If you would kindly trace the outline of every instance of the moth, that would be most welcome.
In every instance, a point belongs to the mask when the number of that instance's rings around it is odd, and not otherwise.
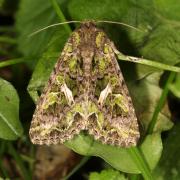
[[[136,145],[140,136],[137,118],[135,112],[132,101],[130,96],[120,68],[117,62],[116,55],[117,50],[113,43],[101,29],[97,28],[94,22],[87,21],[82,23],[80,27],[73,32],[69,38],[65,46],[41,95],[38,101],[32,120],[29,134],[32,143],[41,145],[44,144],[48,145],[53,144],[63,143],[68,140],[72,139],[83,130],[94,137],[94,139],[99,141],[105,144],[114,145],[122,147],[128,147]]]

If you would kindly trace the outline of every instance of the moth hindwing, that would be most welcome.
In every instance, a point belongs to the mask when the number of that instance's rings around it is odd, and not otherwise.
[[[31,141],[35,144],[53,144],[62,143],[72,138],[76,135],[80,133],[81,130],[85,130],[97,140],[98,140],[105,144],[115,145],[125,147],[135,146],[140,136],[137,120],[131,99],[122,74],[116,59],[115,48],[113,44],[104,32],[96,27],[93,22],[88,21],[81,24],[81,27],[74,31],[66,43],[61,55],[40,98],[39,98],[30,128],[30,135]]]

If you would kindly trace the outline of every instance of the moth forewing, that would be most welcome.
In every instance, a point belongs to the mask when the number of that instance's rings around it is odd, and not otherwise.
[[[39,99],[33,118],[30,129],[30,135],[31,141],[35,144],[53,144],[62,143],[72,138],[76,135],[80,133],[81,130],[85,130],[95,138],[105,144],[115,145],[125,147],[135,146],[140,136],[139,132],[137,119],[135,113],[134,107],[123,77],[116,59],[115,51],[115,47],[103,31],[97,28],[93,22],[88,21],[81,24],[80,28],[74,31],[68,40],[57,63],[56,64],[48,82],[45,87],[43,92]]]

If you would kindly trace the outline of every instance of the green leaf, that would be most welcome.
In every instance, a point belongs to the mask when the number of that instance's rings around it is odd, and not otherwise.
[[[143,126],[144,132],[145,133],[150,123],[155,109],[158,101],[161,95],[162,91],[158,84],[162,73],[158,72],[154,72],[142,78],[137,80],[133,77],[128,82],[128,86],[134,103],[135,108],[138,118],[142,124],[141,125]],[[165,106],[159,114],[158,117],[155,127],[153,131],[161,133],[163,131],[168,130],[172,128],[173,124],[170,120],[170,114],[168,108]],[[140,76],[138,75],[139,73],[141,78],[141,76],[141,72],[144,69],[139,67],[137,72],[137,76]]]
[[[21,124],[19,120],[19,98],[17,93],[13,86],[8,82],[0,78],[0,120],[0,138],[6,139],[9,140],[14,140],[21,136],[23,132],[23,129]]]
[[[48,1],[40,0],[23,0],[25,1],[21,1],[20,5],[19,10],[16,17],[16,27],[19,32],[18,43],[18,48],[21,53],[25,56],[29,58],[31,57],[31,60],[27,61],[33,65],[37,62],[37,56],[41,55],[43,51],[47,49],[47,45],[53,35],[54,32],[60,29],[64,29],[63,26],[55,27],[43,32],[36,35],[32,37],[28,37],[31,33],[41,28],[59,21],[55,11],[54,10],[52,4],[49,0]],[[58,4],[63,4],[64,0],[58,0]]]
[[[101,173],[94,172],[90,173],[90,175],[89,180],[125,180],[128,179],[123,176],[125,175],[119,174],[121,173],[112,169],[107,169],[100,172]]]
[[[81,134],[75,137],[74,139],[67,142],[65,144],[76,152],[83,155],[90,156],[96,156],[100,157],[110,164],[110,165],[118,170],[129,173],[141,173],[141,171],[137,166],[129,152],[129,148],[123,148],[107,145],[105,145],[99,142],[94,140],[91,136],[82,134],[81,132]],[[160,134],[156,133],[155,134],[149,135],[146,137],[143,143],[140,147],[140,148],[146,159],[150,168],[153,169],[156,165],[160,157],[162,149],[162,145],[161,141]]]
[[[179,98],[180,98],[180,74],[177,74],[174,82],[170,84],[169,88],[174,95]]]
[[[180,158],[179,153],[180,145],[179,141],[180,137],[180,123],[178,122],[168,134],[168,136],[166,140],[165,138],[164,144],[164,148],[161,159],[157,167],[154,172],[154,177],[158,180],[176,180],[180,179]]]
[[[25,61],[24,58],[17,58],[15,59],[10,59],[0,62],[0,68],[4,68],[2,67],[9,66],[15,64],[21,63]]]
[[[155,169],[154,168],[157,164],[160,158],[161,153],[163,148],[161,140],[161,135],[158,133],[153,133],[153,135],[147,135],[144,141],[141,145],[140,148],[151,169]]]

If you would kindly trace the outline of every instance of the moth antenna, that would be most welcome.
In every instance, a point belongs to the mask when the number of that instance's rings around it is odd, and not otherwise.
[[[43,28],[40,29],[28,35],[28,37],[31,37],[39,33],[40,32],[50,28],[53,27],[65,24],[76,23],[81,23],[81,21],[66,21],[68,22],[63,22],[52,24]]]
[[[130,25],[120,22],[112,21],[100,20],[95,22],[99,23],[103,23],[116,24],[122,25],[133,29],[140,32],[142,32],[144,31],[140,29]]]

